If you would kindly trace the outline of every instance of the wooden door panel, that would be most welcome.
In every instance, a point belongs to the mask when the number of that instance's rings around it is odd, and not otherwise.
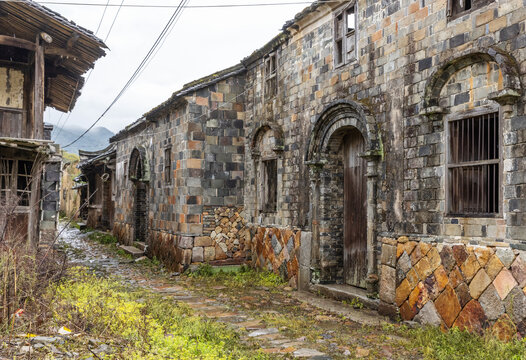
[[[360,287],[366,287],[365,281],[367,274],[367,228],[366,205],[366,161],[359,156],[365,149],[364,139],[358,131],[354,131],[344,137],[344,251],[344,280],[347,284]]]

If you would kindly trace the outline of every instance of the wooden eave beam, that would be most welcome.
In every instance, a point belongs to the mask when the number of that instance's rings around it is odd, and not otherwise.
[[[35,43],[23,39],[17,38],[16,38],[4,35],[0,35],[0,45],[4,45],[9,46],[20,48],[32,51],[36,51],[36,47]]]

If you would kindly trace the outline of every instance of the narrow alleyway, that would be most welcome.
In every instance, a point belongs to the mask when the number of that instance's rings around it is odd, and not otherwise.
[[[263,286],[231,289],[223,284],[166,273],[150,261],[138,262],[118,254],[114,246],[102,245],[89,239],[88,234],[73,228],[66,228],[59,238],[59,247],[67,252],[72,263],[90,268],[102,276],[115,276],[121,281],[132,286],[137,286],[186,304],[203,317],[230,324],[234,330],[239,332],[244,342],[257,345],[265,353],[277,358],[338,359],[352,358],[389,359],[417,358],[418,352],[409,346],[409,340],[390,332],[392,325],[385,323],[372,312],[366,309],[354,309],[348,305],[320,298],[315,299],[316,307],[304,301],[309,298],[284,286],[274,290]],[[368,326],[360,324],[350,319],[359,319]],[[329,312],[321,309],[328,308],[334,311]]]

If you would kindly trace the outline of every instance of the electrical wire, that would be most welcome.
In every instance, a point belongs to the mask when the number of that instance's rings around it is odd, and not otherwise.
[[[125,0],[122,0],[118,9],[117,10],[107,34],[104,40],[104,43],[106,43],[111,33],[118,16],[123,5]],[[55,136],[55,139],[57,139],[70,117],[72,113],[72,111],[70,111],[64,122],[60,128]],[[85,87],[87,83],[88,82],[93,71],[93,69],[92,68],[86,78],[86,82],[85,80],[84,85]],[[104,17],[104,13],[106,12],[106,7],[102,17],[97,30],[95,34],[97,34],[100,28],[100,26]],[[59,122],[62,117],[63,113],[62,112],[61,118],[60,116]],[[109,4],[109,0],[108,0],[108,4]],[[58,127],[58,122],[57,125]]]
[[[228,4],[206,5],[188,5],[183,8],[187,9],[212,8],[225,8],[248,7],[275,6],[300,5],[305,4],[310,5],[314,1],[293,1],[295,2],[272,3],[237,4]],[[48,5],[56,5],[79,6],[93,6],[95,7],[106,6],[102,3],[88,3],[84,2],[80,3],[57,1],[38,1],[39,4]],[[123,7],[132,8],[179,8],[175,5],[158,5],[136,4],[128,4]],[[323,3],[343,3],[349,0],[328,0],[324,1],[322,0]],[[117,4],[109,4],[110,7],[117,7]],[[0,0],[3,1],[14,1],[12,0]]]
[[[171,29],[177,21],[185,6],[189,0],[181,0],[178,7],[176,9],[163,29],[161,33],[157,38],[152,46],[135,71],[121,90],[114,99],[109,105],[103,112],[96,121],[91,124],[84,132],[73,141],[62,148],[66,148],[74,144],[90,131],[105,115],[122,96],[128,89],[138,76],[149,61],[159,45],[167,34],[171,31]]]

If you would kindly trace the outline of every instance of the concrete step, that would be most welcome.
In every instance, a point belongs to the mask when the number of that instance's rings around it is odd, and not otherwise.
[[[133,246],[120,245],[119,248],[121,249],[132,256],[134,258],[138,258],[144,255],[144,251],[141,250]]]

